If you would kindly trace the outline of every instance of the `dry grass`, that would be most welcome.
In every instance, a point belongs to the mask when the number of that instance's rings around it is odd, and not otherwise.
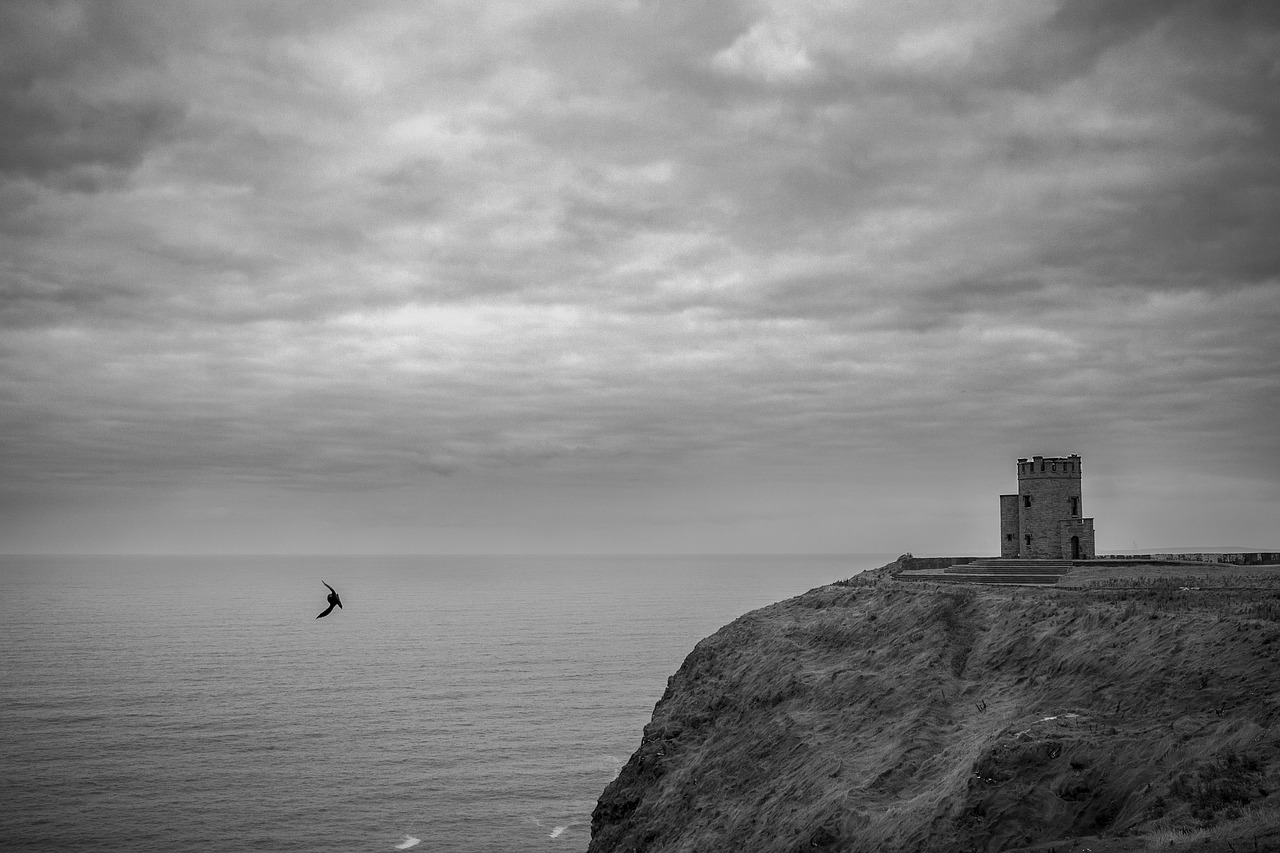
[[[1128,586],[1145,587],[1159,587],[1163,586],[1232,589],[1244,589],[1259,588],[1280,590],[1280,566],[1237,566],[1224,564],[1175,563],[1159,565],[1136,563],[1127,565],[1090,566],[1086,564],[1075,567],[1058,582],[1059,588],[1103,589]]]
[[[913,851],[1073,849],[1064,842],[1085,837],[1094,853],[1159,849],[1244,853],[1254,838],[1269,838],[1280,810],[1280,618],[1280,575],[1263,569],[1153,572],[1149,566],[1126,576],[1080,577],[1067,589],[981,588],[892,581],[887,572],[869,573],[747,615],[698,645],[671,681],[637,752],[599,801],[591,851],[729,849],[758,851],[843,850]]]
[[[1179,827],[1166,820],[1158,821],[1141,837],[1147,850],[1176,852],[1190,849],[1205,850],[1210,846],[1239,851],[1273,851],[1276,837],[1280,835],[1280,812],[1273,808],[1249,807],[1241,810],[1238,814],[1210,827]]]

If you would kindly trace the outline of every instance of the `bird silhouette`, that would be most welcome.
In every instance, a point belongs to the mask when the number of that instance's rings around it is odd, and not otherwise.
[[[333,609],[336,606],[341,609],[342,605],[338,594],[333,587],[322,581],[322,582],[330,591],[327,597],[328,607],[315,618],[321,618],[327,616]]]

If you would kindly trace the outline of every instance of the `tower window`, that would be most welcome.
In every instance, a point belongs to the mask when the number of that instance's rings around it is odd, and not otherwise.
[[[1024,507],[1030,507],[1032,503],[1031,495],[1027,494],[1028,495],[1024,495]]]
[[[1011,533],[1007,533],[1009,534],[1006,534],[1006,541],[1013,541],[1015,535]]]
[[[1079,515],[1079,497],[1074,496],[1070,498],[1071,504],[1071,508],[1070,512],[1073,517]]]
[[[1030,534],[1026,534],[1024,538],[1025,540],[1025,544],[1029,546],[1031,543],[1032,539],[1032,535]]]

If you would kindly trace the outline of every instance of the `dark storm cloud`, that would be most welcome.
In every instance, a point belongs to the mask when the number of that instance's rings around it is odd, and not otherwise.
[[[1280,40],[1280,11],[1271,3],[1166,3],[1138,4],[1068,3],[1055,17],[1049,31],[1067,30],[1075,40],[1097,47],[1091,63],[1109,61],[1108,76],[1131,86],[1131,95],[1118,100],[1140,124],[1128,132],[1099,139],[1118,160],[1145,161],[1148,180],[1102,189],[1093,216],[1070,224],[1045,250],[1042,259],[1049,264],[1083,263],[1098,283],[1125,283],[1157,288],[1201,287],[1222,288],[1274,279],[1280,269],[1280,256],[1270,235],[1280,198],[1280,69],[1275,56]],[[1063,143],[1079,144],[1079,140],[1027,141],[1023,156],[1045,162],[1073,157],[1075,152],[1060,150]],[[1127,40],[1127,53],[1105,55]]]
[[[41,98],[27,91],[0,93],[0,111],[6,118],[0,133],[0,173],[56,182],[63,187],[91,192],[99,189],[104,179],[95,167],[102,167],[107,173],[135,168],[155,141],[180,119],[180,111],[172,105],[160,103],[132,104],[87,104],[71,96],[64,98]]]
[[[146,43],[118,14],[117,3],[27,3],[6,3],[0,13],[0,116],[0,175],[26,177],[89,193],[137,166],[147,151],[182,121],[181,107],[151,92],[101,89],[95,76],[123,64],[148,64],[156,61]]]

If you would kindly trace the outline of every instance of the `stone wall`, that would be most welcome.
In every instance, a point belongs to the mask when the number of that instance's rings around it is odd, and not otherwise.
[[[970,563],[980,559],[989,559],[984,557],[964,556],[916,557],[910,554],[904,554],[898,558],[896,571],[910,571],[939,570],[955,565]]]
[[[1244,552],[1240,553],[1171,553],[1116,555],[1108,555],[1096,559],[1113,562],[1140,561],[1191,562],[1218,563],[1236,565],[1280,565],[1280,552]]]
[[[1056,540],[1061,551],[1060,559],[1087,559],[1095,555],[1095,538],[1093,526],[1093,519],[1085,518],[1066,518],[1059,521],[1056,536]],[[1079,543],[1078,550],[1073,548],[1072,538],[1077,538]]]
[[[1066,519],[1080,519],[1083,515],[1080,461],[1078,457],[1034,457],[1030,460],[1019,460],[1018,473],[1019,494],[1018,499],[1019,520],[1018,557],[1039,559],[1059,559],[1071,557],[1070,543],[1061,539],[1062,529],[1060,522]],[[1092,548],[1085,551],[1082,546],[1082,555],[1092,555]]]
[[[1008,558],[1017,557],[1019,553],[1019,504],[1020,498],[1018,494],[1000,495],[1000,556]]]
[[[1018,495],[1015,500],[1018,514],[1018,551],[1011,553],[1005,527],[1005,501],[1001,495],[1001,556],[1015,556],[1039,560],[1069,560],[1074,557],[1093,557],[1093,520],[1084,518],[1084,499],[1080,486],[1080,456],[1034,456],[1018,460]],[[1074,553],[1072,538],[1079,539],[1079,553]]]

